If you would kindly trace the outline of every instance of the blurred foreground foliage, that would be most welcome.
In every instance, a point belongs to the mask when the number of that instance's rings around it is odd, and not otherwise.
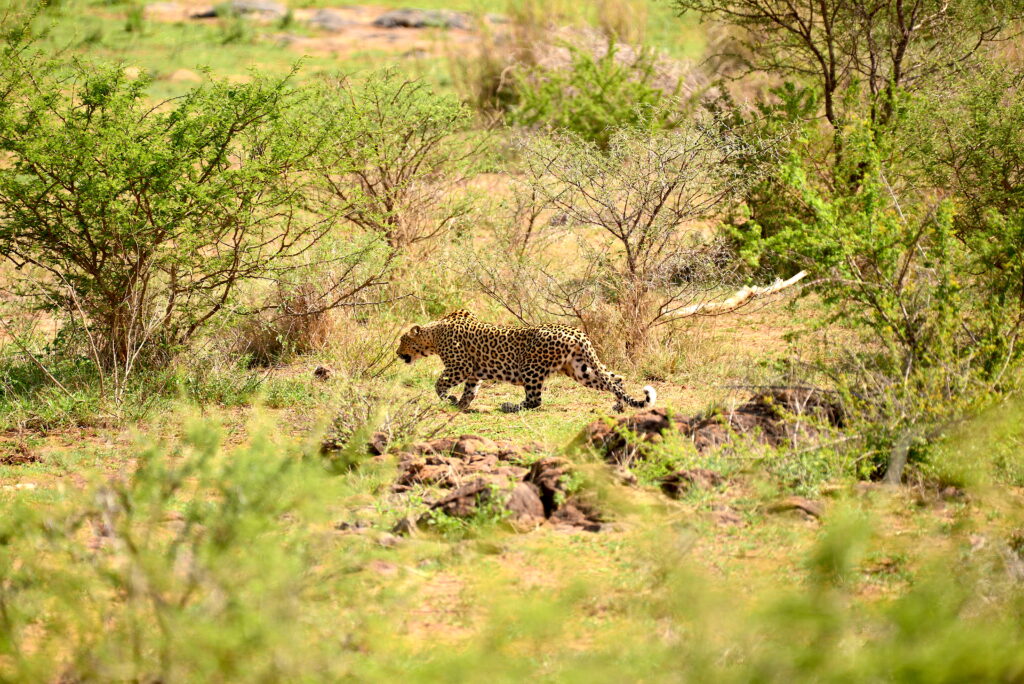
[[[1019,511],[987,483],[1001,480],[1006,469],[973,445],[1001,440],[1019,424],[1020,406],[966,427],[947,447],[972,455],[971,467],[987,477],[966,480],[969,494],[1001,525],[994,531],[975,518],[937,535],[934,549],[921,549],[910,589],[893,597],[866,594],[866,562],[886,530],[867,499],[841,499],[831,510],[792,583],[741,586],[739,578],[706,577],[690,556],[696,533],[690,525],[663,524],[657,514],[637,526],[593,537],[620,558],[604,571],[574,578],[556,572],[565,536],[538,531],[520,539],[492,526],[476,540],[453,542],[429,535],[396,542],[383,531],[386,515],[361,534],[342,534],[331,521],[365,503],[381,482],[381,464],[365,464],[353,470],[333,471],[295,442],[271,440],[269,429],[256,427],[247,444],[228,449],[217,426],[192,422],[178,442],[142,446],[128,473],[80,489],[55,491],[47,506],[25,494],[4,498],[0,518],[0,678],[9,681],[335,681],[341,678],[518,682],[525,677],[570,681],[713,679],[727,681],[1017,681],[1024,675],[1024,603]],[[442,571],[475,587],[472,604],[457,600],[464,627],[438,641],[408,627],[426,593]],[[546,548],[550,584],[523,591],[516,578],[489,572],[486,557],[520,541]]]

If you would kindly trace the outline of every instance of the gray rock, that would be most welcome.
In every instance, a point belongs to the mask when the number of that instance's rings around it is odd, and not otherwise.
[[[286,6],[272,0],[230,0],[202,12],[191,14],[192,18],[211,18],[235,15],[255,15],[263,18],[278,19],[285,17],[288,11]]]
[[[328,9],[320,9],[309,21],[310,25],[321,30],[334,32],[341,31],[355,23],[345,18],[339,13]]]
[[[531,483],[521,482],[516,484],[509,495],[506,507],[516,519],[521,520],[541,522],[545,519],[545,511],[537,487]]]
[[[385,13],[375,20],[373,25],[382,28],[446,28],[471,29],[471,20],[468,14],[446,10],[399,9]]]

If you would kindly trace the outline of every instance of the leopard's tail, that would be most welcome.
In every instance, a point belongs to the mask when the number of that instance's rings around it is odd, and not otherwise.
[[[656,389],[652,386],[648,385],[643,388],[644,394],[644,399],[634,399],[628,396],[623,389],[621,383],[612,385],[612,391],[621,402],[633,408],[644,409],[653,407],[657,399],[657,394]]]

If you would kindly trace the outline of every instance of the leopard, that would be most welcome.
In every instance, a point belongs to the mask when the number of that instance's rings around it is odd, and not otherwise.
[[[510,327],[493,325],[482,321],[469,311],[460,309],[426,325],[414,325],[401,336],[396,354],[407,364],[434,355],[441,357],[444,369],[434,386],[438,396],[465,411],[476,398],[481,381],[505,382],[524,387],[525,397],[521,403],[504,402],[499,409],[507,414],[541,407],[544,383],[550,376],[561,373],[590,388],[611,393],[615,398],[613,412],[620,413],[628,406],[637,409],[651,408],[658,397],[655,387],[643,386],[644,398],[635,400],[626,393],[622,376],[612,372],[599,360],[591,342],[584,332],[569,326],[556,324]],[[462,396],[458,398],[448,392],[464,383]]]

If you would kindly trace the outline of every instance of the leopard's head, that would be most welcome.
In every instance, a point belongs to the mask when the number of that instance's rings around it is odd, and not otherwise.
[[[396,353],[401,359],[407,363],[411,363],[417,359],[428,356],[434,352],[433,342],[428,332],[418,325],[413,327],[401,337],[398,349]]]

